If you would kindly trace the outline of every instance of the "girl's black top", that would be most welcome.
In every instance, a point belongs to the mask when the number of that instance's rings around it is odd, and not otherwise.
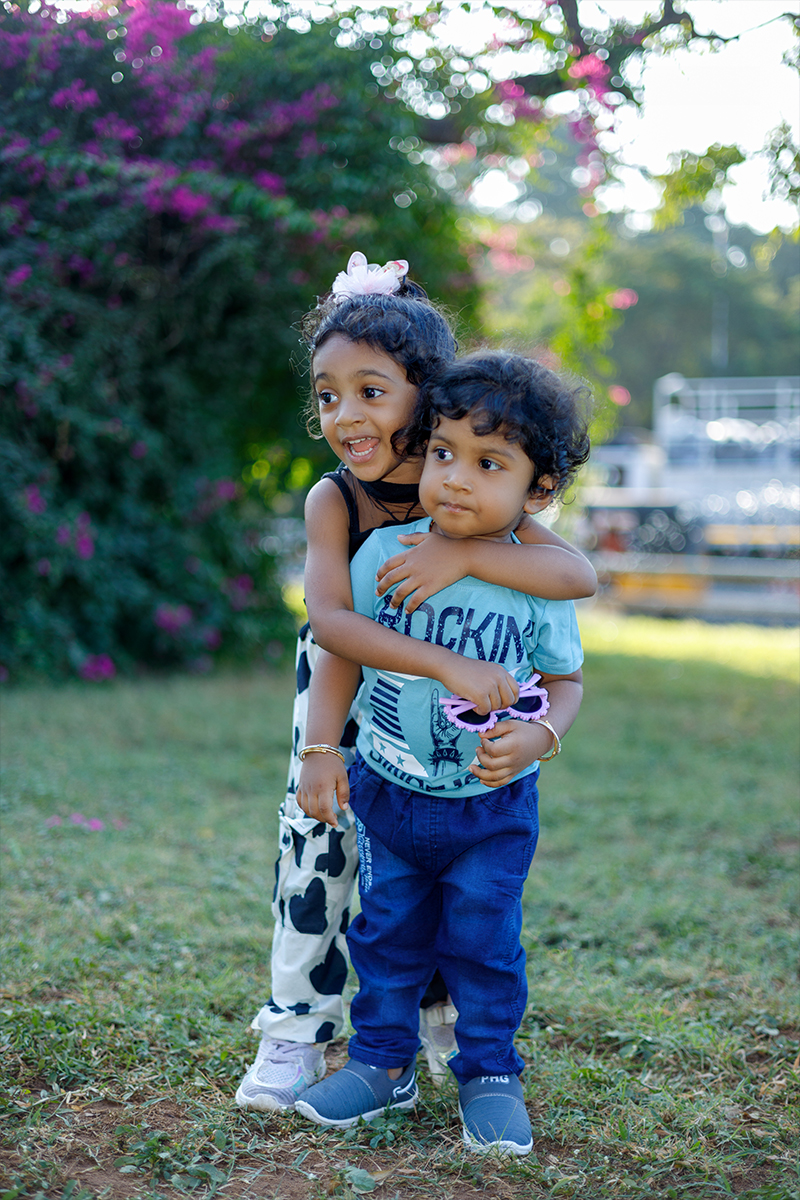
[[[418,484],[396,484],[380,480],[372,483],[357,481],[368,497],[387,512],[387,519],[374,528],[383,528],[391,525],[408,523],[412,519],[411,512],[419,506]],[[346,504],[348,515],[349,541],[349,557],[350,561],[372,532],[372,528],[365,531],[360,531],[357,502],[350,479],[355,479],[345,465],[341,463],[336,471],[323,474],[323,478],[331,479],[339,490]],[[396,517],[385,507],[390,504],[405,506],[406,512]]]

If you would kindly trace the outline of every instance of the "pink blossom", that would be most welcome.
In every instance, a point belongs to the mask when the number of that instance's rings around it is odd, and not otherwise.
[[[116,673],[116,669],[112,659],[106,654],[88,656],[81,665],[79,673],[83,679],[94,682],[98,682],[108,680],[114,677]]]
[[[64,109],[69,107],[77,112],[81,112],[89,108],[96,107],[101,101],[95,88],[85,88],[83,79],[77,78],[68,86],[60,89],[53,94],[50,102],[52,106]]]
[[[39,575],[45,577],[49,575],[51,571],[51,565],[50,560],[43,558],[37,561],[36,566],[36,570]]]
[[[56,127],[52,127],[40,137],[40,145],[46,146],[59,139],[61,135],[61,130]]]
[[[69,819],[71,823],[80,826],[87,826],[88,820],[81,812],[75,812],[71,814]]]
[[[178,9],[174,3],[168,3],[163,0],[133,0],[130,11],[126,12],[126,26],[128,30],[126,48],[130,55],[165,63],[170,62],[176,55],[175,43],[191,31],[192,27],[190,23],[191,11]],[[150,55],[155,46],[161,51],[157,56]]]
[[[619,309],[626,309],[636,305],[638,302],[638,295],[633,289],[626,288],[617,290],[617,291],[607,297],[607,301],[612,308]]]
[[[58,527],[55,538],[57,544],[61,546],[66,546],[70,544],[72,535],[69,526],[65,524],[63,524]]]
[[[254,581],[250,575],[244,574],[224,580],[221,588],[228,596],[233,610],[238,611],[250,605],[252,601],[252,594],[254,587]]]
[[[23,264],[6,275],[5,284],[8,289],[13,289],[25,283],[32,273],[32,267],[28,264]]]
[[[184,604],[178,605],[161,604],[157,608],[154,615],[154,623],[161,629],[176,638],[193,620],[193,613],[190,607]]]
[[[45,512],[47,508],[47,504],[44,498],[41,494],[39,487],[35,485],[30,485],[24,489],[24,495],[28,509],[34,514],[39,515]]]
[[[100,818],[90,818],[86,824],[87,828],[93,831],[100,831],[105,828],[105,824]]]
[[[613,385],[608,388],[609,396],[613,403],[619,406],[625,406],[629,404],[631,400],[631,393],[624,387],[620,385]]]
[[[147,456],[149,448],[146,442],[138,440],[131,445],[129,453],[131,457],[138,460]]]
[[[80,534],[76,537],[75,544],[75,549],[78,556],[84,560],[89,560],[94,556],[95,548],[94,540],[87,534]]]
[[[48,828],[60,827],[63,823],[61,817],[57,815],[53,815],[45,820],[45,826]]]

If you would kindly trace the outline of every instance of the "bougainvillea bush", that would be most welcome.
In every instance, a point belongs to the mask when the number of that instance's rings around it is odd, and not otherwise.
[[[357,247],[375,261],[404,255],[433,294],[462,305],[471,298],[448,204],[421,168],[391,147],[412,130],[413,117],[372,82],[373,48],[336,46],[336,25],[313,25],[307,32],[261,25],[227,30],[223,23],[203,23],[179,3],[137,2],[81,16],[44,8],[29,14],[8,3],[0,11],[0,499],[3,628],[0,649],[3,676],[42,672],[101,680],[138,666],[177,665],[206,669],[216,656],[271,652],[290,632],[272,560],[259,546],[267,502],[288,483],[307,484],[312,468],[297,469],[297,455],[314,455],[299,416],[304,386],[296,322]]]

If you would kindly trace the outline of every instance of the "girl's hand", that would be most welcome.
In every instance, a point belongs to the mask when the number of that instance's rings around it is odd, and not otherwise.
[[[394,555],[378,568],[376,594],[380,596],[394,586],[398,585],[391,599],[391,606],[397,608],[407,599],[406,612],[411,614],[430,596],[464,577],[464,543],[447,538],[437,533],[398,534],[398,541],[409,549]]]
[[[334,798],[338,801],[339,808],[346,809],[349,805],[349,784],[346,770],[342,761],[338,756],[330,753],[311,753],[302,763],[296,796],[298,804],[308,816],[336,827],[339,823],[334,808]]]
[[[476,752],[480,767],[473,765],[468,769],[487,787],[494,788],[506,785],[517,775],[541,756],[547,754],[552,747],[553,739],[549,730],[538,726],[536,722],[525,722],[517,720],[508,720],[499,723],[487,734],[482,737],[480,746]]]
[[[506,708],[519,697],[519,683],[501,664],[471,659],[452,653],[446,669],[440,676],[440,680],[450,692],[469,700],[477,711],[482,714]]]

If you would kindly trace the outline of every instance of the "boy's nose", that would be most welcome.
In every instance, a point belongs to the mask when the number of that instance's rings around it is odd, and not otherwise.
[[[445,478],[445,486],[452,490],[456,491],[467,492],[471,491],[471,486],[465,473],[454,468],[449,472]]]

